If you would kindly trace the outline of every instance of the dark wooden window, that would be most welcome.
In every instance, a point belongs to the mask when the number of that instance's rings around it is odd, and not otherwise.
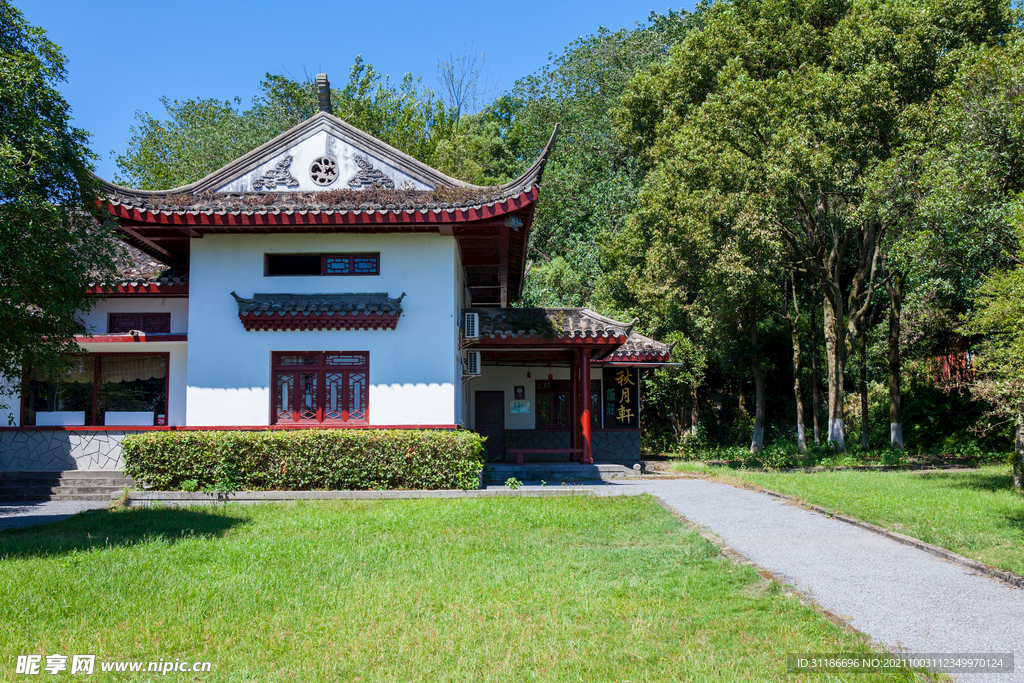
[[[133,330],[138,330],[146,334],[165,334],[170,333],[170,313],[109,313],[108,318],[108,334],[126,334]]]
[[[339,276],[380,275],[380,253],[339,253],[319,254],[265,254],[265,276],[333,275]]]
[[[312,424],[323,423],[346,424],[366,424],[368,420],[368,377],[369,369],[368,352],[274,352],[272,356],[272,382],[273,400],[272,423],[277,424]]]
[[[62,419],[71,419],[74,414],[81,414],[77,423],[86,426],[119,426],[118,417],[130,412],[136,421],[144,417],[149,425],[166,425],[169,354],[101,354],[91,353],[74,356],[71,373],[56,379],[32,372],[28,372],[23,383],[23,426],[38,426],[43,420],[37,418],[41,412],[49,418],[56,413],[63,413]]]
[[[536,414],[536,429],[567,430],[571,419],[570,404],[571,383],[567,380],[537,380],[535,386]],[[601,419],[601,397],[599,380],[591,380],[590,387],[591,402],[590,415],[592,429],[600,429]]]

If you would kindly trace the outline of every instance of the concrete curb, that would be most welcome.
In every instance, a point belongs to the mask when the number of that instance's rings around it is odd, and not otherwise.
[[[960,555],[948,550],[876,525],[851,517],[833,512],[819,506],[808,503],[796,497],[761,488],[755,488],[760,492],[786,501],[812,511],[880,535],[902,544],[907,545],[932,554],[954,563],[984,574],[1018,588],[1024,588],[1024,577],[980,562]]]
[[[154,505],[180,506],[231,503],[286,502],[310,500],[387,500],[410,499],[455,499],[505,497],[549,498],[596,495],[592,488],[565,488],[523,489],[454,490],[388,490],[356,491],[250,491],[221,493],[160,491],[129,492],[124,504],[130,507],[142,507]],[[112,500],[120,499],[121,494],[112,494]]]

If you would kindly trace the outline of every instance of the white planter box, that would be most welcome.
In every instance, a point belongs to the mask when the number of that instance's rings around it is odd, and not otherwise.
[[[85,426],[85,411],[42,411],[36,413],[36,426]]]
[[[115,411],[108,411],[104,413],[104,422],[105,426],[154,426],[154,415],[153,411],[145,412]]]

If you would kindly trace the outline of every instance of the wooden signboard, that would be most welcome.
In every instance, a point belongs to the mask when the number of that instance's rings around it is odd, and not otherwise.
[[[639,374],[637,368],[627,367],[603,368],[603,383],[605,394],[605,417],[604,424],[605,428],[622,429],[639,429]]]

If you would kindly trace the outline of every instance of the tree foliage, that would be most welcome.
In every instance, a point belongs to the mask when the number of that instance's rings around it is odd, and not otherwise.
[[[904,112],[924,103],[949,82],[958,51],[977,45],[996,44],[1013,26],[1013,14],[1006,2],[983,2],[970,9],[942,2],[850,1],[833,3],[746,0],[714,3],[705,14],[700,27],[673,48],[669,58],[635,75],[624,95],[616,118],[625,141],[651,163],[636,217],[649,241],[618,250],[632,256],[639,286],[691,287],[683,301],[706,297],[724,285],[697,286],[692,267],[704,269],[736,248],[733,263],[771,264],[753,244],[771,245],[779,255],[777,263],[810,275],[823,295],[829,393],[829,440],[844,446],[845,367],[853,337],[862,336],[876,308],[874,298],[885,280],[884,262],[893,227],[887,217],[865,200],[874,170],[889,160],[904,139]],[[704,251],[695,263],[685,255]]]
[[[74,316],[77,310],[88,310],[92,303],[85,295],[87,283],[111,276],[119,249],[109,230],[99,224],[94,183],[89,169],[88,134],[70,124],[70,109],[55,88],[65,77],[65,60],[59,48],[47,39],[43,31],[26,23],[20,12],[4,0],[0,0],[0,374],[16,382],[25,366],[44,371],[62,368],[61,353],[76,350],[73,335],[82,331]]]
[[[610,31],[603,28],[568,45],[561,54],[551,54],[548,64],[537,72],[516,82],[497,109],[512,113],[512,123],[503,134],[515,172],[523,170],[538,157],[556,123],[560,128],[559,138],[544,173],[544,201],[538,206],[530,242],[531,277],[527,281],[524,304],[582,306],[595,303],[594,288],[601,275],[601,244],[605,237],[625,229],[627,217],[635,210],[637,194],[645,173],[644,161],[632,155],[615,134],[611,113],[632,76],[639,70],[666,57],[668,47],[681,39],[695,22],[695,14],[670,12],[666,15],[651,14],[648,25],[629,30]]]

